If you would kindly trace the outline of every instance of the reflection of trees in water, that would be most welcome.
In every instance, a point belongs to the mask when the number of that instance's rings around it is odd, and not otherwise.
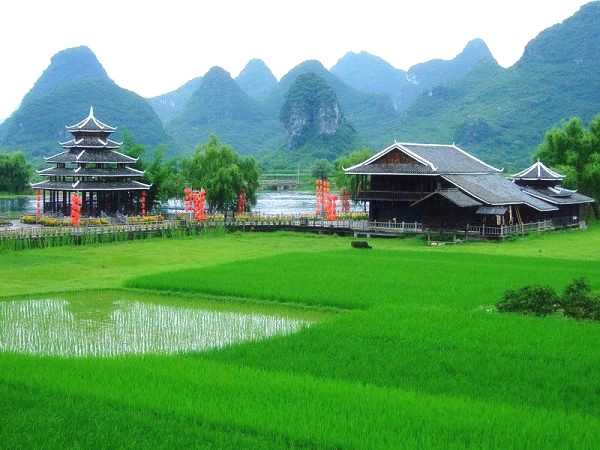
[[[88,322],[90,326],[94,326],[98,327],[111,321],[111,317],[117,306],[114,301],[98,302],[97,300],[92,306],[87,299],[71,298],[64,307],[65,311],[71,314],[76,322]]]
[[[31,197],[9,197],[7,198],[0,198],[0,216],[5,215],[18,213],[23,214],[28,212],[31,213],[35,212],[35,198]]]
[[[101,303],[98,307],[86,308],[85,301],[47,300],[0,302],[0,350],[37,354],[72,356],[110,356],[123,354],[156,353],[168,354],[186,351],[197,351],[220,347],[247,340],[256,340],[276,335],[292,333],[311,323],[307,321],[266,315],[216,311],[188,308],[177,308],[149,303],[121,301]]]

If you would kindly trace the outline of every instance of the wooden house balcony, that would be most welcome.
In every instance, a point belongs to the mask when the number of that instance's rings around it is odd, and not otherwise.
[[[429,194],[429,192],[413,191],[400,191],[378,190],[372,190],[359,190],[357,194],[357,200],[362,201],[380,201],[403,202],[414,202]]]

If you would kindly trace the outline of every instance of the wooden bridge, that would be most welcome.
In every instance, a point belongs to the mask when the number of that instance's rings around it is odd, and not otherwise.
[[[201,222],[188,219],[175,219],[150,222],[126,223],[77,227],[66,226],[46,227],[39,226],[8,229],[0,229],[0,240],[13,239],[22,239],[37,240],[51,237],[97,235],[138,235],[142,234],[163,235],[162,231],[171,230],[191,231],[207,228],[223,227],[233,231],[266,231],[287,230],[326,233],[351,234],[355,236],[386,236],[391,237],[409,234],[427,234],[440,232],[454,234],[455,240],[458,235],[466,239],[479,237],[503,239],[511,235],[543,231],[556,228],[551,220],[511,226],[471,226],[465,230],[435,230],[429,229],[418,222],[375,222],[364,220],[338,220],[328,221],[321,218],[296,216],[271,216],[261,215],[252,217],[211,219]]]
[[[275,173],[271,174],[264,174],[259,181],[259,190],[266,190],[275,189],[276,191],[293,190],[298,189],[300,185],[300,173]]]
[[[75,227],[69,226],[44,227],[38,226],[8,229],[0,229],[0,239],[35,239],[71,235],[135,233],[153,232],[167,229],[212,228],[221,226],[233,231],[265,231],[288,230],[322,232],[371,236],[372,235],[395,235],[409,233],[419,233],[423,231],[422,224],[415,222],[406,223],[402,222],[371,222],[363,220],[339,220],[329,221],[319,218],[310,218],[295,216],[259,216],[250,218],[219,220],[210,219],[202,222],[188,219],[162,220],[162,221]]]

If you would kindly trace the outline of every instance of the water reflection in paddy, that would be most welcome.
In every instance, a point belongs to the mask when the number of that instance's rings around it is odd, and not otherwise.
[[[81,357],[86,356],[113,356],[127,354],[171,354],[179,352],[208,350],[248,340],[258,340],[272,336],[292,333],[311,324],[311,320],[247,312],[225,311],[173,306],[148,302],[117,300],[99,307],[86,308],[77,303],[62,299],[0,301],[0,350],[31,354]]]

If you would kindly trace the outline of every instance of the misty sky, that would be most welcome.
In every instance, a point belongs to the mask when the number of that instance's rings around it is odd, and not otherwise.
[[[319,59],[328,69],[348,51],[366,51],[381,57],[400,69],[435,58],[450,59],[460,52],[469,40],[482,37],[500,64],[507,67],[515,63],[522,53],[525,45],[542,30],[571,16],[587,1],[579,0],[492,0],[413,1],[395,0],[334,1],[320,0],[284,1],[252,0],[189,1],[177,0],[162,1],[98,0],[87,1],[55,0],[51,1],[11,0],[0,3],[0,56],[2,63],[0,74],[0,121],[10,115],[49,63],[52,55],[65,48],[86,45],[92,49],[112,79],[121,86],[147,97],[169,92],[218,64],[235,77],[250,58],[262,58],[279,79],[294,66],[307,59]]]

